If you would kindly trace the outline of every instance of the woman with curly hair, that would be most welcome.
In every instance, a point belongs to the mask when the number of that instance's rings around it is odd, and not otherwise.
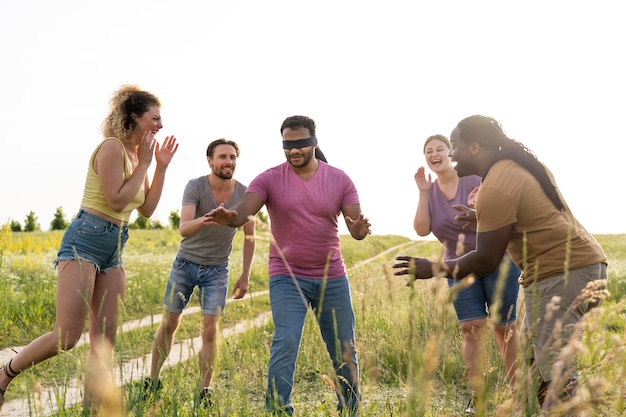
[[[161,146],[154,137],[163,126],[160,114],[160,102],[157,97],[132,85],[125,85],[115,92],[110,102],[111,109],[102,126],[104,138],[94,151],[89,162],[81,206],[79,211],[65,232],[54,264],[58,275],[56,295],[56,320],[53,330],[35,339],[0,369],[0,407],[3,403],[7,386],[22,371],[75,346],[82,334],[86,318],[89,317],[90,348],[85,377],[85,409],[96,410],[100,401],[96,391],[104,371],[110,372],[118,317],[118,302],[123,301],[125,290],[125,272],[122,259],[123,248],[128,238],[128,223],[131,212],[136,209],[141,216],[148,217],[154,213],[162,192],[166,170],[178,147],[175,136],[167,136]],[[151,182],[146,174],[154,156],[156,167]]]

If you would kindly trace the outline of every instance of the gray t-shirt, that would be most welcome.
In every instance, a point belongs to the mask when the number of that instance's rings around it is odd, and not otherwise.
[[[192,235],[183,238],[178,251],[178,255],[192,262],[202,265],[218,265],[227,264],[232,250],[232,242],[238,228],[228,226],[205,226]],[[182,205],[194,205],[196,208],[195,219],[216,208],[218,204],[213,195],[207,175],[189,181],[184,190]],[[230,210],[235,210],[245,195],[247,187],[237,181],[232,197],[223,205]]]

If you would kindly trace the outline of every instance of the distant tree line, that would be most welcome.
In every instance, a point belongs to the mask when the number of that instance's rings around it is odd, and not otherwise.
[[[23,226],[18,220],[9,220],[10,227],[13,232],[32,232],[41,231],[41,227],[34,212],[30,211],[26,217]],[[153,220],[139,215],[134,222],[129,223],[129,229],[164,229],[163,224],[158,220]],[[65,230],[70,225],[62,208],[58,207],[55,212],[54,217],[50,224],[50,230]],[[180,215],[178,210],[170,212],[168,219],[170,228],[177,230],[180,224]],[[259,211],[257,218],[261,223],[269,224],[268,216],[263,211]]]

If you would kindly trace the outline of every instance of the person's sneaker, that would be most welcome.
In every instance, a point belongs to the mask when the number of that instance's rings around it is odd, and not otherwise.
[[[153,380],[152,378],[148,377],[147,376],[144,380],[143,389],[143,400],[147,399],[151,395],[159,391],[163,388],[162,383],[160,379]]]
[[[209,388],[205,388],[201,391],[200,396],[200,403],[203,407],[208,408],[213,406],[214,405],[211,397],[212,395],[212,390]]]

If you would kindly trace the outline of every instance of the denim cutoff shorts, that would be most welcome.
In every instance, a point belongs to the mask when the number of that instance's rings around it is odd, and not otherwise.
[[[519,291],[519,277],[521,273],[520,269],[505,255],[500,267],[493,273],[476,278],[475,282],[468,287],[461,290],[453,301],[454,306],[459,322],[481,319],[488,317],[495,319],[495,325],[507,325],[515,322],[517,317],[517,303]],[[498,279],[504,280],[501,294],[497,294]],[[459,283],[454,280],[447,280],[450,287]],[[498,311],[494,311],[497,297],[500,301]],[[505,270],[504,262],[508,264]]]
[[[81,209],[72,221],[63,236],[58,254],[53,264],[56,268],[60,261],[68,260],[92,262],[96,267],[97,273],[106,272],[111,268],[123,266],[122,254],[124,246],[128,239],[128,226],[123,227],[85,211]]]
[[[227,264],[219,265],[203,265],[195,263],[177,255],[172,266],[164,297],[164,309],[172,313],[180,314],[188,303],[196,286],[198,287],[198,295],[203,314],[212,315],[222,315],[225,308],[227,295],[229,272]]]

